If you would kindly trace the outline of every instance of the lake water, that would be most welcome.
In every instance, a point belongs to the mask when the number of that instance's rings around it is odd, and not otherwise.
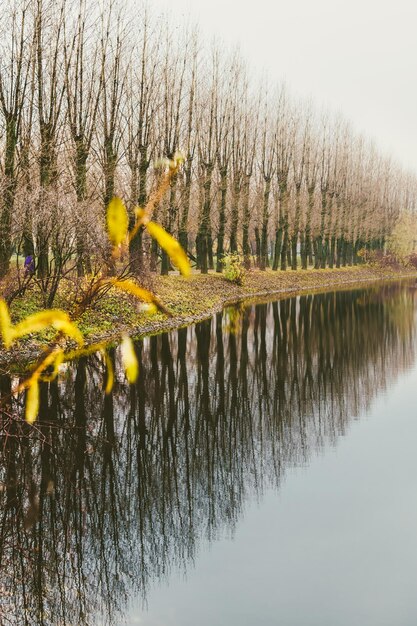
[[[129,388],[120,367],[118,350],[112,351],[118,377],[112,394],[104,396],[105,367],[100,356],[80,360],[42,388],[40,419],[35,430],[2,416],[0,478],[0,624],[4,624],[198,626],[415,626],[417,622],[417,441],[416,292],[409,284],[393,284],[361,290],[311,295],[245,307],[233,307],[199,325],[136,342],[141,372],[137,383]],[[7,410],[11,415],[22,411],[22,399],[14,398]],[[0,379],[2,393],[7,395],[11,380]]]

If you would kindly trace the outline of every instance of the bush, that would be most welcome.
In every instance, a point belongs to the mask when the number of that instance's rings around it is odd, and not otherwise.
[[[413,252],[414,253],[409,254],[407,258],[407,266],[410,266],[416,269],[417,269],[417,253]]]
[[[237,252],[232,252],[224,255],[222,259],[223,269],[224,267],[223,274],[226,280],[233,283],[238,285],[242,285],[244,281],[245,274],[245,270],[241,256]]]
[[[396,270],[401,269],[405,264],[404,260],[399,255],[394,252],[390,250],[385,251],[379,250],[364,250],[361,256],[368,265],[384,268],[390,268]]]

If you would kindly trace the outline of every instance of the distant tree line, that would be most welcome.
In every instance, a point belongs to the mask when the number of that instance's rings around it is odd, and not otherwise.
[[[205,46],[194,28],[174,28],[167,19],[154,17],[146,6],[125,7],[112,0],[101,7],[87,0],[5,0],[0,19],[0,278],[8,273],[13,253],[35,256],[38,279],[47,280],[69,268],[81,276],[89,271],[107,254],[104,233],[105,207],[116,193],[125,199],[132,217],[135,205],[144,206],[158,170],[154,162],[182,150],[185,160],[182,170],[171,182],[170,192],[157,209],[157,219],[178,239],[202,272],[222,269],[221,258],[227,252],[239,251],[246,265],[273,269],[338,267],[357,263],[359,249],[383,250],[401,212],[414,210],[416,203],[416,177],[400,168],[393,160],[379,153],[372,142],[354,132],[342,117],[315,110],[311,104],[294,99],[283,86],[271,87],[266,80],[252,80],[240,54],[221,50],[221,46]],[[130,244],[129,259],[131,270],[139,276],[145,267],[166,273],[171,269],[168,257],[140,231]]]

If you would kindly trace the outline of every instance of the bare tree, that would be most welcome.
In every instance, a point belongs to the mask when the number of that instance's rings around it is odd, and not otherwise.
[[[77,204],[75,211],[77,260],[77,269],[78,277],[91,270],[88,240],[88,226],[89,222],[86,218],[88,196],[87,183],[87,162],[90,155],[93,137],[96,130],[96,121],[103,83],[104,75],[100,68],[100,48],[96,39],[92,39],[92,30],[97,27],[97,21],[87,12],[86,0],[74,0],[73,8],[76,12],[76,20],[71,29],[66,28],[64,33],[65,41],[64,49],[65,55],[65,83],[67,110],[67,119],[73,147],[72,160],[74,175],[74,182]]]
[[[301,107],[296,112],[296,125],[295,134],[294,157],[292,162],[295,191],[295,208],[294,221],[292,225],[291,244],[291,270],[297,270],[298,264],[298,260],[297,256],[301,222],[302,216],[302,193],[305,180],[305,173],[309,140],[310,123],[309,112],[305,112]],[[305,256],[305,243],[304,236],[302,234],[301,257]]]
[[[227,69],[220,76],[218,88],[218,104],[216,110],[216,119],[215,124],[216,140],[217,162],[219,177],[218,204],[218,222],[216,271],[221,272],[223,267],[222,260],[225,250],[226,218],[227,199],[228,189],[228,180],[231,152],[231,95],[228,82],[228,74]]]
[[[178,236],[179,242],[186,252],[189,250],[189,218],[193,176],[193,166],[197,143],[196,114],[196,109],[198,94],[198,70],[199,54],[197,33],[193,33],[191,40],[190,54],[191,62],[191,66],[188,81],[187,125],[185,133],[184,144],[185,153],[184,174],[184,183],[183,188],[181,214],[178,229]]]
[[[39,178],[38,215],[42,217],[45,206],[49,206],[50,218],[47,226],[42,218],[38,220],[36,245],[38,258],[38,275],[41,279],[47,276],[49,269],[49,255],[50,237],[53,231],[53,225],[58,223],[57,202],[58,162],[59,135],[62,130],[62,119],[61,115],[65,85],[62,72],[63,62],[63,31],[65,16],[65,4],[64,0],[59,3],[51,2],[47,0],[36,0],[35,9],[35,43],[36,65],[37,104],[39,133]]]
[[[307,195],[307,201],[304,236],[301,233],[301,257],[302,269],[307,269],[308,263],[312,264],[312,253],[313,249],[312,242],[312,223],[314,210],[317,182],[319,161],[318,158],[318,135],[314,127],[314,120],[311,111],[307,111],[306,128],[305,163],[304,171]]]
[[[289,242],[289,177],[293,156],[295,137],[295,130],[294,117],[292,113],[286,88],[282,87],[279,94],[277,106],[277,119],[276,148],[275,152],[276,158],[276,174],[279,193],[279,214],[275,237],[275,245],[273,269],[277,270],[280,264],[281,270],[285,270],[287,266],[287,257]]]
[[[218,50],[214,49],[212,54],[209,81],[207,85],[201,87],[201,94],[206,105],[201,108],[198,125],[198,151],[203,191],[203,202],[197,237],[197,255],[200,269],[202,273],[207,273],[209,266],[209,257],[211,245],[211,234],[212,180],[213,174],[216,164],[217,147],[216,142],[216,124],[218,101],[219,63]]]
[[[153,30],[147,6],[140,17],[141,31],[141,40],[135,47],[131,64],[128,70],[126,115],[127,119],[126,128],[126,144],[125,151],[130,174],[130,211],[131,227],[135,219],[133,209],[135,205],[144,206],[147,200],[147,180],[148,172],[155,149],[156,119],[157,110],[160,105],[160,95],[157,82],[160,62],[159,39],[159,30]],[[129,246],[131,269],[135,274],[139,274],[143,269],[143,256],[142,229],[137,234],[131,241]]]
[[[12,2],[4,12],[4,19],[0,42],[0,111],[3,117],[5,139],[1,162],[3,178],[0,205],[0,278],[6,274],[9,268],[12,245],[12,219],[18,180],[18,170],[17,153],[19,142],[21,138],[22,122],[33,60],[33,35],[29,2]]]
[[[174,157],[175,153],[180,150],[180,143],[182,126],[184,122],[184,114],[183,102],[188,55],[190,44],[190,38],[187,32],[184,34],[185,40],[181,45],[174,46],[172,31],[167,28],[166,32],[164,56],[162,71],[163,100],[161,110],[163,117],[161,142],[165,156],[170,159]],[[178,211],[177,198],[177,192],[178,174],[171,178],[169,201],[163,216],[163,223],[168,232],[172,232],[177,220]],[[169,257],[162,249],[161,262],[161,274],[167,274],[170,266]]]
[[[264,184],[263,193],[263,202],[261,227],[260,248],[258,252],[258,260],[260,269],[265,270],[269,265],[268,249],[269,219],[270,214],[269,203],[272,180],[275,172],[276,162],[275,156],[276,144],[276,130],[270,115],[269,109],[268,92],[266,91],[264,96],[263,105],[262,135],[261,154],[260,168]]]

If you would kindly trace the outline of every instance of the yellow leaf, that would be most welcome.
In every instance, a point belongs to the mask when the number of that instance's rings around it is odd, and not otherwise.
[[[139,220],[146,220],[147,217],[146,214],[145,210],[141,207],[135,207],[134,210],[135,217]]]
[[[79,345],[83,345],[84,341],[81,333],[77,327],[72,323],[67,313],[60,310],[51,309],[30,315],[12,329],[14,338],[18,338],[33,332],[38,332],[50,326],[64,333],[75,340]]]
[[[37,369],[37,370],[42,372],[46,369],[51,365],[53,366],[53,371],[49,374],[41,374],[40,379],[44,382],[50,382],[54,380],[57,376],[59,372],[59,366],[63,363],[64,359],[64,353],[62,349],[58,347],[51,354],[47,356]]]
[[[137,285],[133,281],[129,280],[120,281],[116,279],[110,279],[109,282],[116,287],[133,295],[139,299],[150,303],[154,302],[154,295],[146,289],[142,288]]]
[[[125,206],[122,200],[115,196],[110,202],[107,209],[107,228],[110,241],[114,246],[118,246],[120,244],[126,239],[128,228],[128,214]]]
[[[105,347],[105,342],[91,344],[86,348],[81,349],[77,349],[70,351],[66,352],[64,356],[64,362],[69,362],[80,358],[84,356],[89,356],[98,352],[102,351]]]
[[[183,249],[177,241],[159,225],[156,223],[151,221],[146,224],[146,227],[149,233],[167,253],[174,265],[176,265],[181,273],[185,276],[189,276],[190,272],[190,265],[186,255]]]
[[[128,380],[131,384],[135,382],[137,378],[138,374],[138,364],[132,340],[126,334],[122,340],[121,347],[122,361],[126,376]]]
[[[112,360],[110,358],[107,352],[105,352],[105,358],[107,373],[106,385],[105,390],[105,394],[108,395],[111,393],[113,387],[114,381],[114,372]]]
[[[39,408],[39,385],[37,379],[32,379],[31,383],[27,390],[26,399],[26,405],[25,418],[28,423],[31,424],[36,420],[38,414]]]
[[[0,299],[0,331],[2,335],[4,344],[7,350],[11,346],[15,337],[12,326],[11,322],[8,308],[6,302],[2,299]]]
[[[159,301],[157,297],[149,291],[139,286],[131,280],[126,280],[120,281],[116,279],[109,279],[108,281],[114,286],[119,289],[128,293],[143,301],[154,305],[162,311],[169,315],[170,313],[163,304]]]

